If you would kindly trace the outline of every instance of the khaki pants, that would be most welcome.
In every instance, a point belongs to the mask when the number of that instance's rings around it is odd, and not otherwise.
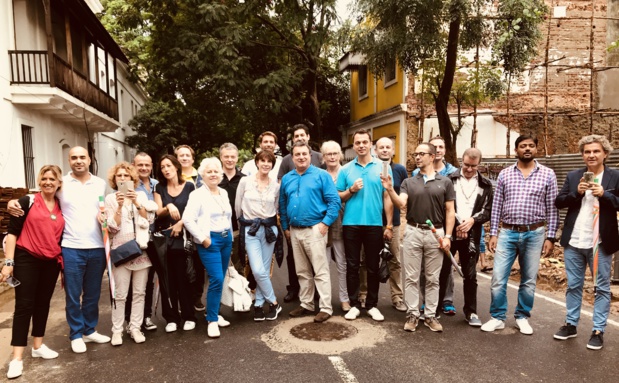
[[[115,300],[116,304],[112,311],[112,333],[121,333],[123,330],[123,326],[125,319],[125,304],[129,286],[132,281],[132,290],[131,313],[129,330],[135,329],[140,330],[143,321],[146,283],[147,283],[149,268],[134,271],[127,269],[126,265],[122,265],[113,269],[113,273],[116,286]]]
[[[425,281],[425,310],[424,312],[426,317],[435,317],[438,304],[439,294],[439,278],[444,256],[434,235],[430,230],[422,229],[407,225],[403,240],[403,247],[402,262],[405,277],[404,284],[404,299],[407,306],[407,311],[408,315],[420,316],[419,305],[419,281],[423,262]],[[438,235],[443,236],[444,234],[443,229],[437,229]]]
[[[323,235],[319,232],[317,224],[310,228],[291,228],[291,239],[295,266],[300,285],[299,298],[301,302],[301,306],[311,311],[314,311],[314,297],[315,289],[317,289],[320,296],[319,304],[320,310],[331,315],[333,313],[331,301],[331,287],[329,266],[326,254],[327,235]],[[312,269],[314,273],[312,276]]]

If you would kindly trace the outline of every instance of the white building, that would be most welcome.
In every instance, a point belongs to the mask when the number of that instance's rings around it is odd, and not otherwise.
[[[71,147],[78,145],[88,149],[92,159],[91,172],[104,178],[110,166],[121,160],[131,161],[134,151],[124,143],[125,136],[132,134],[128,122],[137,112],[147,98],[142,89],[127,79],[127,59],[120,48],[98,20],[95,13],[102,10],[99,0],[1,0],[0,5],[0,122],[0,186],[37,188],[36,177],[39,169],[45,164],[58,164],[65,174],[69,171],[68,152]]]

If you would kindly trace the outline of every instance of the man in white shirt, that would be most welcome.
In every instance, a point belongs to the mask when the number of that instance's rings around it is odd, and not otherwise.
[[[489,220],[492,208],[493,194],[492,185],[490,181],[479,173],[478,168],[482,158],[481,150],[470,148],[463,153],[462,167],[448,176],[453,182],[456,193],[456,224],[453,232],[452,251],[454,255],[457,251],[462,266],[463,276],[464,305],[463,309],[466,321],[472,326],[479,328],[482,324],[477,314],[477,302],[476,298],[477,290],[476,265],[479,258],[479,246],[483,224]],[[440,277],[447,279],[452,269],[451,261],[444,259]],[[439,301],[442,301],[447,285],[443,283],[439,292]]]
[[[265,131],[260,135],[258,139],[260,150],[268,150],[274,152],[277,144],[277,137],[274,132],[269,131]],[[245,176],[250,176],[258,172],[254,159],[251,159],[245,163],[241,171]],[[276,162],[269,174],[270,177],[275,179],[278,175],[279,170],[282,160],[282,156],[276,156]]]
[[[102,276],[106,266],[106,257],[104,248],[101,224],[105,219],[99,208],[99,198],[105,195],[106,181],[89,173],[90,158],[85,148],[77,146],[72,148],[69,153],[69,164],[72,171],[63,177],[63,184],[57,195],[65,221],[65,226],[61,245],[63,258],[66,301],[66,318],[69,325],[72,350],[76,353],[86,352],[85,342],[104,343],[110,342],[110,338],[95,331],[99,315],[98,305],[101,291]],[[22,215],[23,211],[15,199],[9,202],[9,213],[16,216]]]

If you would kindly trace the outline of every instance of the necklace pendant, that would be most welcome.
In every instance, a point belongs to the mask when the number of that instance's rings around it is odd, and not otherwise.
[[[54,214],[50,214],[50,217],[52,221],[56,221],[57,220],[57,216]]]

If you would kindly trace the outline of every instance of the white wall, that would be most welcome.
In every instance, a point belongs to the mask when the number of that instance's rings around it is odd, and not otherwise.
[[[477,127],[478,131],[476,148],[480,149],[485,158],[498,157],[504,157],[506,153],[506,141],[507,127],[504,125],[494,120],[493,116],[489,114],[482,114],[477,116]],[[473,125],[473,116],[465,117],[465,125],[460,132],[456,144],[457,154],[459,158],[465,150],[470,147]],[[424,129],[424,141],[428,141],[432,137],[439,135],[438,119],[434,118],[429,118],[425,120]],[[515,141],[519,135],[516,131],[512,130],[510,134],[510,148],[514,147]],[[453,123],[457,122],[456,118],[452,118]],[[480,114],[485,111],[479,111]]]

